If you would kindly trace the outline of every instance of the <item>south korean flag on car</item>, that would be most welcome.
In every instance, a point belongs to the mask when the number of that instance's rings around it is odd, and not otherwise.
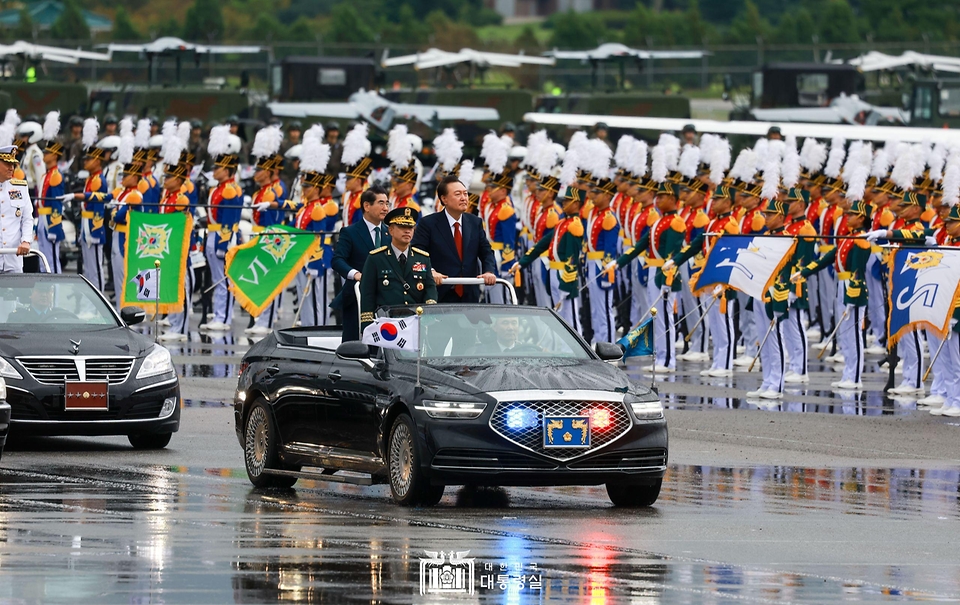
[[[409,351],[419,351],[419,318],[415,316],[400,318],[378,318],[363,330],[362,343],[385,348]]]
[[[130,280],[136,285],[137,291],[137,300],[152,301],[158,299],[159,283],[159,269],[147,269],[141,271]]]

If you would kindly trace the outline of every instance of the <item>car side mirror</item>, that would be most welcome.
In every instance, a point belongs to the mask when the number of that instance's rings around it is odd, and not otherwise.
[[[128,325],[134,325],[143,322],[145,318],[145,311],[139,307],[123,307],[120,312],[120,316],[123,322]]]
[[[359,341],[348,341],[340,343],[336,351],[337,357],[341,359],[357,361],[367,369],[372,370],[376,364],[371,358],[370,350],[369,346]]]
[[[597,342],[595,346],[595,351],[602,361],[609,361],[618,360],[622,358],[625,350],[618,344],[606,342]]]

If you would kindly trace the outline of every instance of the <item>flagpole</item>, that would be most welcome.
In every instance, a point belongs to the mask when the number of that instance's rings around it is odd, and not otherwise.
[[[709,312],[719,299],[719,295],[715,295],[711,303],[703,313],[699,319],[687,335],[685,339],[686,342],[690,342],[691,337],[698,327],[703,321],[707,316]],[[721,295],[724,293],[721,291]]]
[[[653,352],[651,380],[651,390],[656,392],[655,384],[657,371],[656,366],[657,357],[656,344],[656,339],[655,336],[651,339]],[[657,314],[657,310],[654,305],[649,311],[654,322]],[[667,346],[672,346],[672,343],[667,343]],[[665,329],[665,337],[667,332]]]
[[[762,351],[762,348],[765,344],[776,323],[777,319],[775,317],[771,322],[765,335],[758,348],[758,352],[751,363],[748,369],[748,372],[751,372]]]
[[[422,335],[421,324],[421,320],[423,313],[423,308],[419,305],[416,309],[416,313],[418,318],[418,336],[417,359],[416,369],[417,367],[416,383],[415,387],[419,390],[421,387],[420,377],[421,363]]]
[[[847,318],[849,310],[845,309],[833,332],[824,343],[825,345],[821,350],[817,358],[818,360],[821,359],[830,343],[832,342],[837,335],[843,321]]]
[[[159,343],[159,315],[160,293],[160,259],[155,260],[155,266],[157,277],[157,283],[155,301],[155,343]]]
[[[300,303],[296,313],[291,327],[296,327],[296,325],[299,320],[306,298],[307,294],[309,294],[315,278],[310,276],[308,271],[308,281],[301,296]]]
[[[925,382],[928,378],[946,342],[949,338],[949,331],[947,337],[941,340],[941,343],[938,348],[928,367],[925,372],[921,382]]]

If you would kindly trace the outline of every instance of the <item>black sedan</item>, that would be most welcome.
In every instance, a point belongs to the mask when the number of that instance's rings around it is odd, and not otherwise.
[[[491,305],[429,305],[418,322],[419,352],[365,346],[357,341],[340,343],[339,331],[329,328],[281,329],[250,348],[243,361],[235,402],[236,430],[250,480],[258,487],[290,487],[299,477],[364,484],[389,483],[394,500],[403,505],[431,505],[439,501],[446,485],[552,486],[605,484],[611,501],[620,506],[649,506],[657,500],[667,460],[667,428],[657,393],[631,382],[623,371],[608,362],[622,356],[620,346],[601,342],[594,351],[553,312],[542,308]],[[405,317],[381,329],[380,343],[398,343],[417,318]],[[411,312],[395,308],[393,315]]]
[[[144,320],[144,310],[133,307],[124,308],[119,315],[104,297],[83,277],[74,275],[26,274],[0,274],[0,376],[6,381],[7,401],[12,408],[11,435],[127,435],[131,444],[138,449],[164,448],[180,426],[180,395],[178,378],[168,350],[128,327]]]

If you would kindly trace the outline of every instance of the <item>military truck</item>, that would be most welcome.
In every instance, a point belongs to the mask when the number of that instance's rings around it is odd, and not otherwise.
[[[905,109],[909,115],[909,126],[916,127],[954,128],[960,127],[960,79],[945,80],[941,79],[918,79],[912,83],[912,90],[904,94]]]

